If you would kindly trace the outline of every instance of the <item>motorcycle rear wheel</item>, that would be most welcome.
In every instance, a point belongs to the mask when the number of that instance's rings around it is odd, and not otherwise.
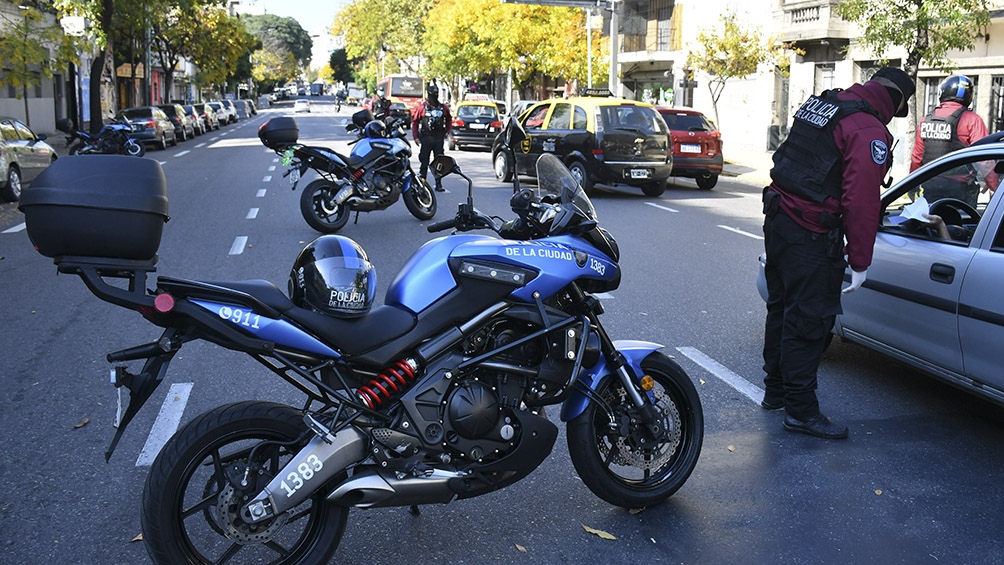
[[[243,496],[251,496],[283,467],[303,444],[294,443],[307,429],[301,412],[291,407],[267,402],[241,402],[216,408],[196,418],[176,433],[157,457],[151,468],[144,487],[141,520],[143,536],[150,558],[157,564],[237,562],[304,563],[326,563],[335,551],[346,528],[348,509],[325,502],[326,490],[320,489],[303,503],[284,514],[256,525],[247,524],[238,516]],[[253,454],[252,488],[240,492],[230,476],[241,475],[248,457]]]
[[[608,414],[597,402],[591,402],[584,412],[569,422],[567,429],[567,441],[571,459],[581,479],[592,492],[609,503],[626,508],[641,508],[661,503],[675,493],[685,482],[695,468],[702,446],[704,425],[701,403],[693,383],[680,366],[661,353],[651,353],[641,364],[645,374],[653,378],[655,385],[647,394],[658,411],[665,434],[653,443],[640,426],[636,408],[616,375],[609,375],[601,383],[596,392],[609,406],[620,425],[611,430]]]
[[[433,189],[426,179],[417,179],[417,182],[412,185],[409,190],[403,193],[403,199],[406,206],[410,213],[419,220],[424,221],[433,218],[437,210],[437,200]]]
[[[332,183],[324,179],[316,179],[307,185],[303,190],[300,200],[301,213],[308,225],[321,233],[330,234],[336,233],[347,224],[350,212],[347,206],[341,204],[332,209],[329,203],[332,196],[330,192],[336,188]]]

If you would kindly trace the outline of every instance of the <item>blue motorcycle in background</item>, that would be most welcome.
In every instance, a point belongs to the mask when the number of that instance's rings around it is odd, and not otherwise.
[[[297,144],[298,126],[292,117],[271,118],[259,128],[259,137],[263,144],[283,156],[283,164],[290,167],[288,173],[294,191],[302,175],[311,168],[321,176],[304,187],[300,201],[301,214],[312,228],[322,233],[336,233],[347,224],[350,212],[365,212],[387,209],[401,197],[412,216],[424,221],[434,217],[437,207],[435,192],[425,179],[418,179],[410,165],[411,147],[403,128],[404,120],[389,116],[387,121],[375,120],[370,110],[363,110],[353,115],[347,131],[358,134],[350,154],[345,156],[327,148]]]
[[[145,144],[131,136],[132,130],[130,124],[113,121],[104,124],[95,136],[80,130],[75,130],[73,121],[68,119],[61,119],[56,122],[57,129],[66,135],[67,151],[69,155],[108,154],[120,154],[139,157],[145,156]]]
[[[431,167],[438,178],[455,173],[468,181],[468,197],[452,219],[428,226],[429,231],[454,230],[453,234],[427,241],[409,259],[388,288],[383,304],[370,308],[376,277],[361,246],[344,236],[325,234],[307,246],[293,265],[289,296],[268,281],[209,282],[158,276],[154,291],[145,282],[157,259],[124,261],[98,257],[60,257],[69,243],[55,237],[47,244],[27,203],[28,231],[40,252],[55,257],[60,272],[78,274],[99,298],[134,310],[165,331],[156,341],[109,354],[116,388],[128,390],[128,401],[107,456],[111,455],[123,431],[166,374],[170,361],[186,343],[201,339],[248,354],[306,395],[299,407],[255,400],[220,406],[192,419],[169,440],[149,470],[142,501],[142,538],[154,563],[219,563],[224,562],[323,563],[332,557],[346,528],[349,509],[443,503],[497,491],[525,477],[549,456],[559,427],[543,413],[546,406],[560,405],[572,463],[586,487],[604,500],[625,508],[647,507],[664,501],[682,487],[696,466],[703,441],[703,412],[695,386],[682,368],[650,341],[612,341],[599,320],[604,308],[596,294],[614,291],[620,284],[619,248],[612,235],[600,226],[592,203],[559,159],[547,153],[537,162],[537,188],[517,188],[510,202],[515,218],[505,222],[477,211],[473,204],[473,184],[449,155],[436,157]],[[160,232],[146,249],[130,252],[133,257],[153,255]],[[67,170],[64,193],[72,200],[75,174]],[[145,361],[138,373],[124,364],[131,360]],[[72,224],[54,223],[50,230],[76,229]],[[127,285],[104,282],[109,278],[129,279]],[[113,238],[105,246],[120,246],[123,238]],[[555,476],[555,489],[569,484]]]

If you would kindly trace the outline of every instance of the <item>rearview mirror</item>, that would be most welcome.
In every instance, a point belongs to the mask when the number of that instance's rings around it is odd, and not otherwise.
[[[512,149],[520,144],[527,136],[526,132],[516,117],[510,116],[505,129],[505,144],[508,148]]]
[[[456,167],[456,160],[451,156],[445,154],[436,157],[430,165],[433,173],[436,178],[442,178],[453,172]]]

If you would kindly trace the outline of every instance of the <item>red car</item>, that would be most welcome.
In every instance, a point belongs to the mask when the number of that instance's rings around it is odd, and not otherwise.
[[[712,122],[705,117],[702,113],[691,108],[655,107],[670,129],[673,157],[673,166],[671,176],[693,178],[700,189],[709,190],[715,186],[723,167],[723,159],[721,134]]]

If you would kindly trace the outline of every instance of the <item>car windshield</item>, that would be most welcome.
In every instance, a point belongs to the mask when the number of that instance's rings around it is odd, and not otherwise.
[[[590,200],[563,163],[553,153],[544,153],[538,160],[536,164],[538,184],[538,199],[549,195],[559,197],[563,208],[569,208],[577,214],[589,220],[597,220],[596,213]]]
[[[713,127],[706,119],[703,115],[686,113],[663,112],[662,115],[669,129],[681,131],[710,131],[714,129]]]

